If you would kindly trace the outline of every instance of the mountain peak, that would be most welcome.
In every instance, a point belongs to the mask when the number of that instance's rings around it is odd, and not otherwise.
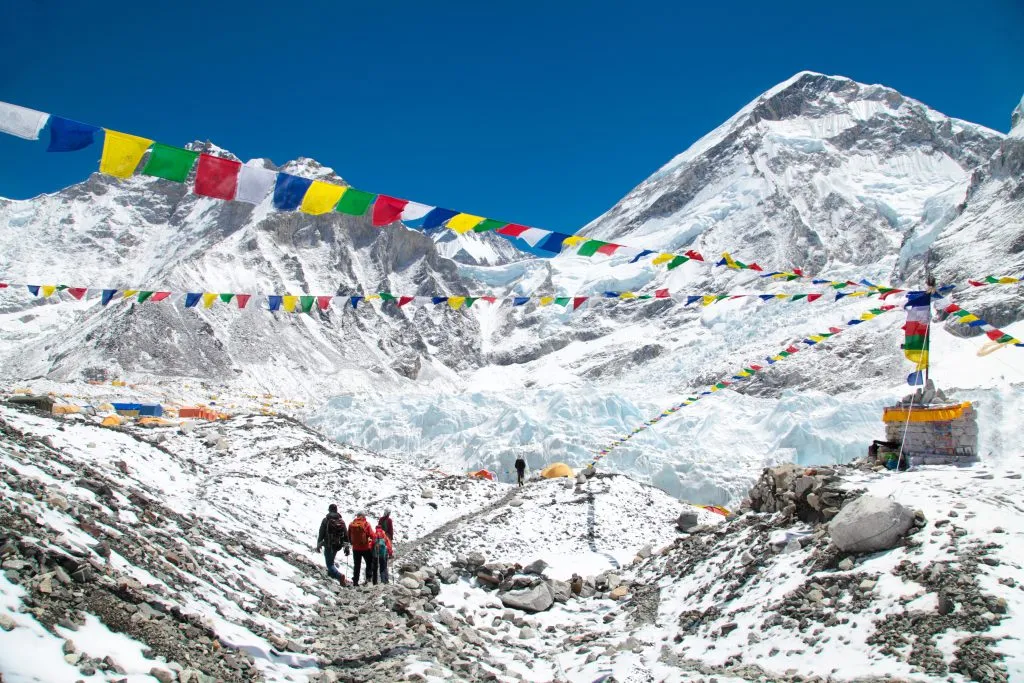
[[[1011,130],[1010,134],[1015,137],[1024,137],[1024,96],[1022,96],[1021,100],[1011,114]]]

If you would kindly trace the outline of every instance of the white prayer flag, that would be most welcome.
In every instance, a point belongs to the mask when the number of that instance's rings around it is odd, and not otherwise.
[[[247,164],[242,166],[239,176],[237,193],[235,199],[241,201],[253,204],[258,204],[264,199],[274,186],[277,176],[276,172],[259,166]]]
[[[426,216],[434,207],[410,201],[405,206],[401,214],[401,220],[405,222],[418,220]]]
[[[29,140],[37,140],[50,115],[45,113],[0,101],[0,130],[7,133]]]

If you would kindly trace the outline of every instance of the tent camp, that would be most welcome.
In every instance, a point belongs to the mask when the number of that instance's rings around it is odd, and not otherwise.
[[[123,424],[123,420],[120,416],[115,414],[116,415],[109,415],[102,420],[101,424],[102,426],[111,427],[120,426]]]
[[[573,471],[567,464],[557,462],[551,464],[542,470],[541,476],[545,478],[573,477]]]

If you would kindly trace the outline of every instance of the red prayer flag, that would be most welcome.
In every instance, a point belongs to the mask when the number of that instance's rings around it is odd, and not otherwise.
[[[798,275],[802,277],[804,276],[802,269],[798,268],[793,268],[793,272]]]
[[[614,253],[621,245],[616,244],[612,243],[608,243],[601,246],[596,250],[596,253],[600,253],[606,255],[613,255]]]
[[[973,286],[978,287],[985,286],[986,283],[974,280],[968,280],[969,284]]]
[[[962,309],[955,303],[952,303],[943,310],[947,313],[953,313]]]
[[[167,299],[170,296],[171,292],[167,291],[159,291],[154,293],[150,300],[150,301],[157,302]]]
[[[527,226],[516,224],[510,224],[496,230],[497,233],[513,237],[517,237],[524,232],[531,229]]]
[[[750,364],[750,369],[754,370],[755,371],[760,371],[762,368],[762,366],[752,364],[751,366]]]
[[[331,296],[317,296],[316,299],[318,308],[321,310],[327,310],[333,297]]]
[[[818,299],[823,295],[819,293],[815,294],[810,294],[806,297],[808,302],[812,302]]]
[[[892,305],[885,305],[880,307],[880,310],[885,311],[890,311],[896,308],[896,306]]]
[[[658,289],[655,293],[655,298],[670,298],[669,289]]]
[[[235,297],[238,304],[238,309],[244,309],[246,306],[251,296],[250,294],[236,294]]]
[[[493,304],[497,301],[495,296],[482,296],[481,299],[490,303]]]
[[[9,284],[0,282],[0,288],[7,288]]]
[[[199,195],[228,200],[234,199],[236,193],[238,178],[242,164],[240,162],[207,154],[200,154],[197,167],[195,181],[194,192]]]
[[[796,347],[792,345],[791,345],[785,349],[788,353],[795,353],[799,351],[800,350]]]
[[[929,324],[925,322],[908,321],[901,327],[905,332],[906,336],[923,336],[928,334]]]
[[[88,288],[68,288],[67,292],[77,300],[81,300],[86,293]]]
[[[749,269],[760,272],[763,271],[762,267],[760,266],[755,262],[756,263],[751,263],[748,267]]]
[[[379,227],[389,225],[399,219],[405,207],[409,202],[405,200],[379,194],[372,208],[372,225]]]
[[[896,289],[892,289],[880,295],[880,299],[884,300],[889,296],[894,294],[901,293],[906,290]]]
[[[575,310],[581,306],[587,299],[589,297],[573,297],[573,310]]]
[[[401,307],[414,300],[415,297],[411,296],[401,296],[398,300],[398,306]]]
[[[693,250],[688,250],[683,254],[693,260],[704,261],[703,256],[699,253]]]
[[[1004,334],[1001,330],[995,329],[986,331],[986,336],[993,340],[997,340],[1001,338]]]
[[[837,334],[842,332],[842,329],[835,327],[829,327],[829,332],[833,334]]]
[[[728,298],[731,300],[738,299],[748,295],[734,295]]]

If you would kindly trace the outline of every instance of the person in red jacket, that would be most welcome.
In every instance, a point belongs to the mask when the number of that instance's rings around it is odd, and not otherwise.
[[[381,582],[385,584],[389,583],[388,562],[393,555],[393,547],[390,538],[380,522],[378,522],[374,534],[373,556],[374,556],[376,570],[373,577],[373,583],[377,584],[379,575]]]
[[[367,582],[375,578],[373,564],[374,531],[367,520],[364,512],[359,512],[349,527],[349,540],[353,552],[354,564],[353,585],[359,585],[360,566],[362,561],[366,562],[365,576]]]
[[[393,523],[390,514],[390,509],[384,511],[384,515],[378,520],[378,526],[382,527],[387,535],[390,541],[394,541],[394,534]]]

